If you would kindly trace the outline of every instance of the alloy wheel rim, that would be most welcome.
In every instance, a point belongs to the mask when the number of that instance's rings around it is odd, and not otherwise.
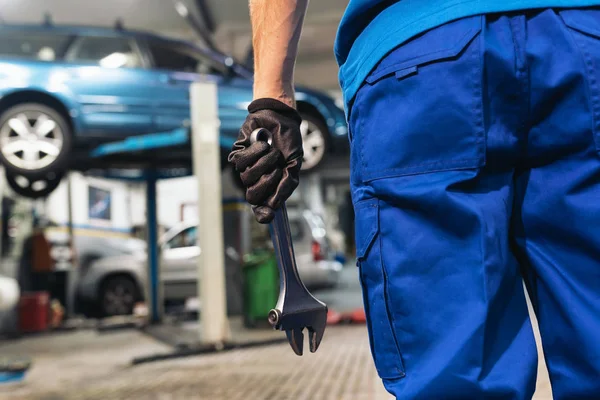
[[[109,315],[123,315],[127,313],[131,307],[134,301],[134,295],[130,288],[123,284],[119,284],[112,287],[105,292],[104,301],[105,309]]]
[[[303,149],[304,155],[303,160],[302,169],[309,169],[315,166],[323,159],[325,152],[325,141],[324,134],[318,126],[311,121],[303,120],[300,126],[300,130],[303,142]]]
[[[16,167],[27,170],[39,170],[53,163],[59,157],[64,145],[64,134],[58,123],[48,115],[42,112],[34,111],[24,111],[10,117],[0,129],[0,143],[2,153],[7,162]]]

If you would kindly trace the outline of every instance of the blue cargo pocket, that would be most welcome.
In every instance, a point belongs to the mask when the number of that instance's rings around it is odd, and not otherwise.
[[[485,133],[483,117],[483,47],[481,43],[482,16],[474,16],[455,21],[426,32],[391,51],[370,74],[356,96],[353,105],[356,116],[352,123],[354,141],[352,151],[361,173],[360,180],[366,182],[378,179],[448,170],[477,168],[485,165]]]
[[[595,8],[591,9],[573,9],[560,11],[559,14],[567,27],[570,29],[571,33],[581,52],[582,57],[586,67],[587,83],[589,90],[589,99],[593,114],[592,129],[597,152],[600,152],[600,9]]]
[[[405,377],[404,366],[392,318],[391,306],[387,292],[387,274],[382,261],[379,226],[379,206],[377,198],[356,203],[355,208],[356,244],[359,272],[363,293],[363,297],[371,350],[379,376],[383,379],[393,379]]]

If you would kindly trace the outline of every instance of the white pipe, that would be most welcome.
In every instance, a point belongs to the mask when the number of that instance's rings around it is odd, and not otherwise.
[[[198,297],[201,301],[200,324],[200,341],[204,343],[221,344],[229,340],[230,332],[227,316],[225,284],[222,199],[219,138],[218,97],[216,84],[212,82],[197,82],[192,85],[190,90],[191,102],[192,144],[194,173],[198,181],[198,240],[201,251],[198,261]]]

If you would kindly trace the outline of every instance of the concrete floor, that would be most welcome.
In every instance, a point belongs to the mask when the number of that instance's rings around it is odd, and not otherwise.
[[[24,349],[36,359],[24,382],[0,386],[0,400],[36,400],[83,399],[87,400],[150,399],[308,399],[386,400],[390,398],[381,385],[371,361],[366,330],[363,326],[330,327],[321,348],[316,354],[307,354],[302,357],[295,356],[286,344],[252,348],[208,355],[175,359],[134,366],[130,364],[131,358],[169,350],[167,347],[136,331],[125,331],[100,335],[92,331],[86,331],[26,339],[1,347],[2,354],[21,354]],[[541,374],[535,400],[551,400],[547,378]]]
[[[171,347],[135,330],[100,333],[91,330],[30,337],[19,340],[0,343],[0,355],[30,355],[35,361],[24,382],[0,386],[0,400],[108,399],[112,400],[125,399],[215,399],[311,399],[386,400],[391,398],[383,388],[374,368],[369,350],[367,332],[364,326],[329,327],[319,352],[299,357],[293,354],[287,343],[200,356],[189,357],[132,366],[132,358],[173,351]],[[356,269],[345,270],[340,290],[321,293],[317,295],[341,312],[361,305],[360,291],[354,283]],[[552,400],[547,374],[541,359],[536,400]]]

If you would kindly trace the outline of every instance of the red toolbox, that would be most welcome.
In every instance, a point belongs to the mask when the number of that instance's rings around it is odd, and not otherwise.
[[[19,310],[19,328],[21,333],[39,332],[44,331],[48,328],[49,318],[49,296],[48,292],[30,292],[26,293],[23,293],[20,299]]]

